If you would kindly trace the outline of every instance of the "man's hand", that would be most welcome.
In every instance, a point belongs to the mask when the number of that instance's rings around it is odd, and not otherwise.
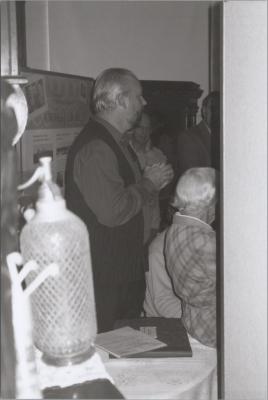
[[[155,164],[151,166],[146,167],[144,171],[144,178],[146,178],[150,180],[155,186],[158,191],[165,187],[172,179],[174,175],[174,174],[173,170],[170,164],[165,164],[161,163],[163,164]]]

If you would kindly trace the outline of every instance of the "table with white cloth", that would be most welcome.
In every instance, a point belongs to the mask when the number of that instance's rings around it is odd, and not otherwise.
[[[107,371],[112,378],[116,386],[126,399],[166,399],[189,400],[217,400],[217,354],[215,349],[204,346],[194,339],[189,337],[193,353],[193,357],[155,358],[147,358],[111,359],[105,362],[105,366]]]
[[[37,351],[37,366],[41,389],[56,386],[63,387],[96,379],[107,379],[114,384],[126,399],[166,399],[189,400],[217,400],[217,359],[216,350],[202,345],[194,339],[189,336],[193,357],[152,358],[132,358],[110,359],[106,353],[97,351],[92,358],[80,364],[63,367],[55,367],[46,365],[41,358],[41,353]]]

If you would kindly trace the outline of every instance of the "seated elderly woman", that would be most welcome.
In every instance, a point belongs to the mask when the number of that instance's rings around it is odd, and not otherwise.
[[[174,291],[182,302],[182,320],[188,334],[203,344],[212,347],[216,347],[216,238],[215,233],[210,225],[215,217],[216,191],[216,171],[212,168],[191,168],[182,175],[176,187],[174,206],[178,209],[173,218],[173,223],[167,232],[164,252],[168,272],[172,280]]]

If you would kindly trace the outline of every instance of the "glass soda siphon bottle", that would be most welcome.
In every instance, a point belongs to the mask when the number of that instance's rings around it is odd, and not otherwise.
[[[52,180],[50,157],[44,157],[39,159],[40,165],[30,180],[18,189],[23,189],[29,186],[37,180],[41,181],[35,212],[22,229],[20,240],[21,252],[25,263],[34,259],[39,267],[35,270],[30,272],[25,280],[27,286],[49,265],[56,265],[58,272],[47,278],[35,291],[31,296],[31,304],[33,316],[33,338],[35,346],[42,352],[44,362],[54,365],[68,365],[81,362],[90,357],[94,351],[94,342],[96,334],[96,316],[92,272],[89,237],[86,225],[74,214],[68,210],[59,188]]]

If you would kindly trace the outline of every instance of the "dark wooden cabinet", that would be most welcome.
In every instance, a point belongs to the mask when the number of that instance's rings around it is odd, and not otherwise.
[[[195,124],[196,122],[196,116],[198,109],[198,100],[203,92],[199,84],[193,82],[173,81],[143,80],[142,83],[144,97],[147,102],[149,111],[165,124],[168,129],[169,133],[176,133]]]

